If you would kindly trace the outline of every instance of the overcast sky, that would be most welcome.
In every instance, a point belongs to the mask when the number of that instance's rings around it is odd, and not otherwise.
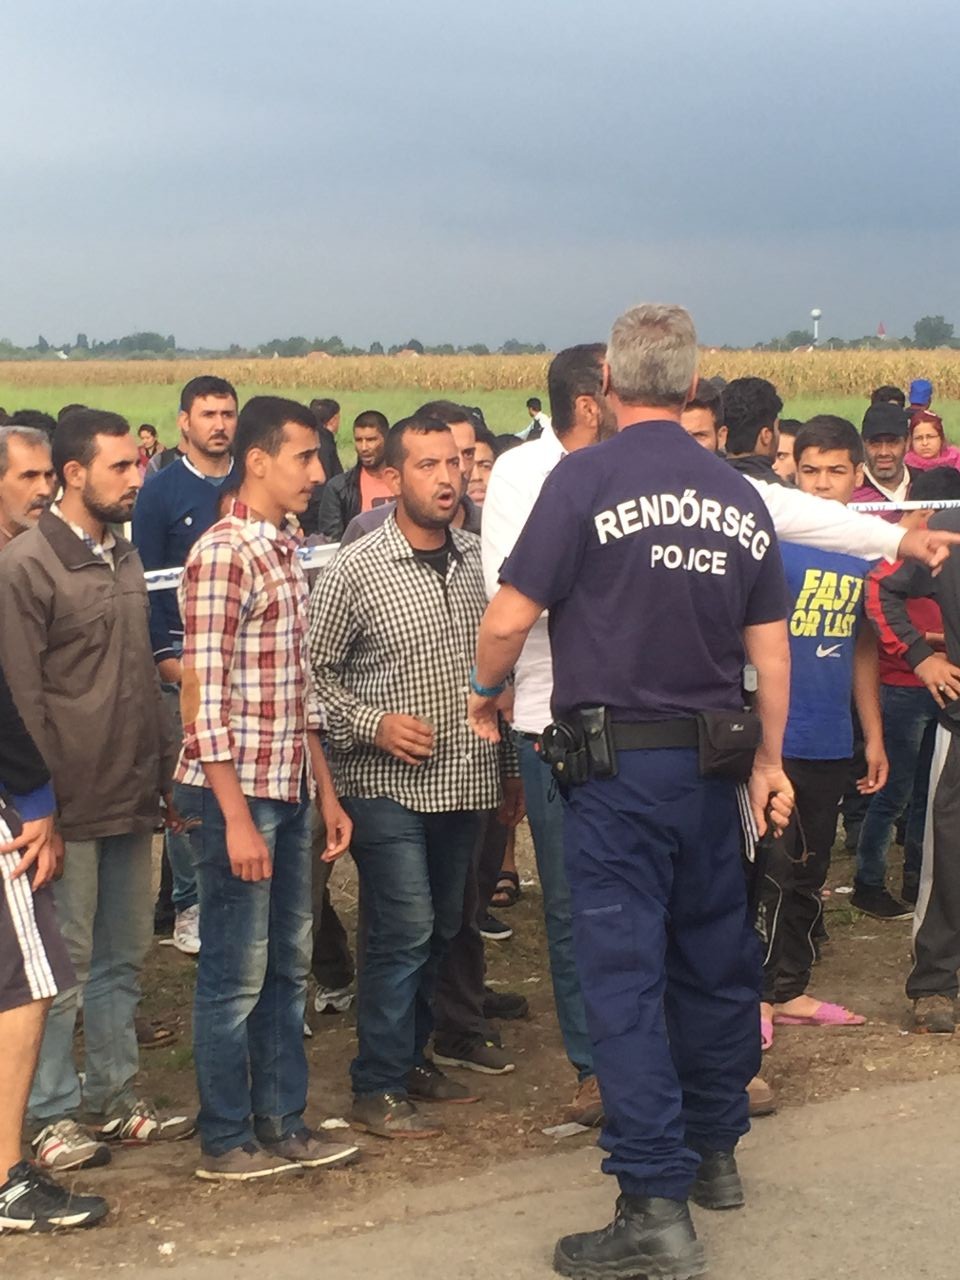
[[[615,314],[639,300],[680,301],[692,308],[702,342],[745,344],[805,326],[812,306],[824,309],[822,336],[909,332],[919,315],[942,313],[960,325],[958,160],[960,7],[952,0],[579,0],[338,0],[161,0],[4,0],[0,7],[0,335],[16,342],[112,337],[141,328],[174,333],[181,345],[252,343],[290,334],[339,335],[348,343],[531,340],[552,346],[605,337]]]

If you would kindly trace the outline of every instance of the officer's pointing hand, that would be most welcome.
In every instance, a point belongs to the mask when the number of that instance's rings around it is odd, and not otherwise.
[[[934,577],[938,575],[952,550],[960,544],[960,534],[944,530],[914,529],[906,532],[899,545],[899,555],[903,558],[913,558],[927,565]]]
[[[756,762],[748,784],[749,799],[759,836],[765,835],[767,830],[767,815],[768,809],[775,834],[779,835],[784,831],[790,819],[794,806],[794,793],[792,784],[780,765],[766,765]]]
[[[500,735],[498,715],[499,697],[483,697],[471,692],[468,699],[468,722],[471,728],[480,738],[495,743],[500,742]]]

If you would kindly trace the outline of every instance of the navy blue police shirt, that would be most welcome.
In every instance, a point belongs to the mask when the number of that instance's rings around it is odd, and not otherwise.
[[[618,722],[690,717],[702,710],[733,710],[742,705],[743,627],[786,619],[788,603],[784,572],[771,518],[757,490],[727,464],[695,442],[676,421],[659,420],[627,426],[615,438],[565,456],[550,474],[512,553],[501,568],[500,580],[548,609],[554,677],[553,714],[559,718],[577,706],[604,705]]]

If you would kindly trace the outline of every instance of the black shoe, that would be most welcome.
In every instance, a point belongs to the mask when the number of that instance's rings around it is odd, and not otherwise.
[[[495,941],[504,941],[513,936],[513,930],[510,926],[499,920],[488,911],[483,914],[479,924],[479,932],[484,939]]]
[[[107,1201],[97,1196],[75,1195],[67,1191],[31,1162],[22,1161],[9,1170],[8,1181],[0,1187],[0,1231],[5,1230],[48,1232],[55,1229],[90,1226],[104,1218],[108,1211]]]
[[[690,1192],[690,1198],[701,1207],[713,1210],[723,1210],[743,1207],[745,1200],[743,1188],[733,1151],[703,1152],[700,1166]]]
[[[433,1062],[428,1060],[423,1065],[412,1068],[407,1078],[407,1092],[409,1097],[417,1101],[458,1103],[465,1104],[477,1102],[479,1098],[464,1085],[453,1080],[439,1069]]]
[[[476,1039],[452,1043],[445,1047],[434,1044],[433,1058],[435,1062],[447,1066],[454,1066],[472,1070],[483,1074],[496,1075],[511,1073],[515,1070],[513,1056],[491,1037],[485,1040]]]
[[[900,896],[902,901],[910,906],[915,907],[917,903],[919,891],[919,875],[911,874],[905,872],[903,876]]]
[[[484,987],[483,1013],[484,1019],[515,1020],[526,1018],[529,1012],[529,1007],[527,999],[519,993],[511,992],[497,992]]]
[[[658,1197],[640,1197],[623,1194],[618,1198],[614,1222],[601,1230],[562,1237],[555,1248],[554,1268],[559,1274],[579,1280],[627,1280],[631,1277],[647,1277],[651,1280],[690,1280],[705,1273],[707,1268],[702,1245],[698,1242],[686,1202]]]
[[[895,920],[911,918],[914,909],[899,902],[882,886],[870,886],[856,880],[850,900],[851,905],[860,911],[875,918],[883,920]]]

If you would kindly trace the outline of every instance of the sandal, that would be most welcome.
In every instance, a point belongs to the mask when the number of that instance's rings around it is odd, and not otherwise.
[[[496,887],[490,901],[490,906],[501,909],[514,906],[521,896],[519,873],[502,870],[499,875]]]
[[[774,1023],[778,1025],[799,1026],[860,1026],[866,1023],[866,1017],[851,1012],[844,1007],[834,1003],[821,1001],[814,1013],[802,1016],[774,1012]]]

